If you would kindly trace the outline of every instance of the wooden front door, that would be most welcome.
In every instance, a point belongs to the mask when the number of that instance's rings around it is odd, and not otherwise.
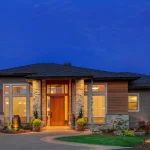
[[[64,96],[52,96],[51,99],[51,103],[50,101],[51,105],[50,103],[51,108],[51,112],[50,125],[53,126],[64,126],[65,124],[65,107],[64,100]]]

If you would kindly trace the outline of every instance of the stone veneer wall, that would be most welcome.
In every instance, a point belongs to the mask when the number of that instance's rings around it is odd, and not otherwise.
[[[79,113],[79,112],[81,108],[84,110],[84,80],[82,79],[78,80],[76,80],[76,111],[75,109],[76,112],[75,114],[77,118]]]
[[[33,87],[33,111],[37,110],[39,117],[40,119],[41,117],[41,80],[34,80],[32,81]]]
[[[122,123],[122,121],[125,122],[125,123],[118,125],[120,129],[124,129],[122,128],[128,129],[129,127],[129,115],[125,115],[119,114],[121,115],[117,114],[119,115],[106,115],[106,124],[95,124],[94,126],[94,130],[103,129],[113,129],[114,128],[115,129],[116,128],[116,124],[113,125],[114,120],[116,122],[117,122],[121,121]]]
[[[106,115],[106,123],[108,127],[112,128],[113,122],[115,121],[119,122],[120,121],[126,122],[121,125],[120,126],[120,127],[124,127],[122,126],[126,127],[127,130],[129,127],[129,115],[124,115],[122,114],[118,115],[120,114],[116,115]]]
[[[46,91],[46,80],[42,80],[42,114],[43,126],[46,126],[46,120],[47,116],[46,114],[47,110],[46,112],[47,105],[46,102],[47,104]]]

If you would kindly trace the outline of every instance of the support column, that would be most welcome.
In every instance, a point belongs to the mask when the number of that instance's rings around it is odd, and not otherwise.
[[[33,111],[37,110],[39,118],[41,118],[41,80],[34,80],[32,81],[33,87]]]
[[[46,90],[46,80],[42,80],[42,116],[43,126],[46,126],[47,119],[46,121],[47,117],[47,113],[46,115],[47,111],[47,103]]]
[[[75,109],[76,113],[75,115],[77,116],[75,117],[78,117],[79,112],[81,108],[84,110],[84,80],[82,79],[78,80],[76,80],[76,111]]]

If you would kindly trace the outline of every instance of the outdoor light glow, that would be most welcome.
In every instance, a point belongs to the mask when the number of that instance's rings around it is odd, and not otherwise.
[[[150,139],[148,139],[144,141],[146,142],[144,143],[150,143]]]

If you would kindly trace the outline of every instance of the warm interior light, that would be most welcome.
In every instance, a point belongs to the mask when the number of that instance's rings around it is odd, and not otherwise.
[[[6,102],[6,104],[9,104],[9,102]]]
[[[100,88],[96,87],[92,87],[93,90],[98,90]]]

